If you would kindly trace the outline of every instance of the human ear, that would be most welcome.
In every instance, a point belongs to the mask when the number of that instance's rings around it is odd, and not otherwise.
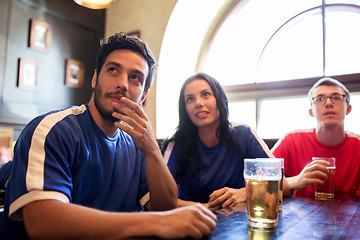
[[[312,109],[309,109],[309,114],[311,117],[315,117],[314,116]]]
[[[92,81],[91,85],[93,89],[95,88],[97,79],[97,71],[95,68],[94,73],[92,79]]]
[[[346,115],[347,115],[351,112],[352,108],[352,107],[349,103],[346,110]]]
[[[142,104],[145,100],[147,96],[148,92],[147,90],[146,92],[144,92],[140,100],[140,104],[142,105]]]

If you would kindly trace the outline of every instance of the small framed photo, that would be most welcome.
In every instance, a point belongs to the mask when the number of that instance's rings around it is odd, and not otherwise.
[[[133,31],[135,32],[126,33],[127,36],[130,36],[140,38],[140,31]]]
[[[65,85],[71,88],[78,88],[78,89],[82,88],[84,79],[84,65],[82,62],[72,59],[67,59],[66,62],[65,84]]]
[[[37,88],[38,74],[38,64],[36,61],[27,59],[19,59],[19,65],[18,70],[19,68],[18,75],[18,81],[17,86],[24,89],[33,90]]]
[[[29,43],[29,47],[42,51],[47,51],[49,48],[51,41],[51,36],[52,32],[51,25],[43,21],[32,19],[30,21],[30,32]]]

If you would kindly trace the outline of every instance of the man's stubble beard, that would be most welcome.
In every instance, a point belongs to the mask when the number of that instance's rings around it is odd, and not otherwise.
[[[117,122],[121,121],[120,120],[112,116],[112,113],[115,112],[115,109],[111,110],[107,110],[105,107],[105,104],[101,102],[102,97],[103,98],[105,103],[105,98],[107,97],[103,94],[102,89],[97,83],[95,88],[94,95],[94,102],[95,106],[102,117],[114,123]]]

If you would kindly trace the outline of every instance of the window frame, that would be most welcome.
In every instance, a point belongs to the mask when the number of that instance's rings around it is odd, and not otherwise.
[[[306,78],[285,80],[269,82],[258,82],[246,84],[228,85],[223,86],[230,101],[253,100],[264,98],[270,98],[306,95],[308,91],[313,85],[317,81],[323,77],[331,77],[340,81],[348,88],[350,92],[360,92],[360,72],[350,74],[342,75],[328,76],[324,74],[322,76]],[[202,70],[203,62],[205,62],[210,48],[219,30],[233,11],[236,11],[250,0],[234,0],[223,13],[221,17],[217,21],[217,23],[210,34],[204,40],[204,44],[199,57],[196,69],[200,72]],[[334,3],[326,4],[324,0],[323,0],[321,6],[317,6],[303,11],[300,13],[292,17],[278,28],[266,43],[262,51],[263,52],[268,44],[278,31],[284,27],[288,22],[304,13],[311,11],[317,8],[321,8],[322,12],[323,38],[323,74],[325,71],[326,61],[325,40],[326,31],[325,24],[325,13],[327,7],[334,7],[351,6],[360,9],[360,5],[345,3]]]
[[[228,85],[224,85],[223,87],[227,95],[229,102],[251,101],[255,101],[256,111],[256,125],[258,125],[259,121],[260,104],[263,99],[274,99],[286,97],[294,97],[307,96],[309,89],[320,79],[326,76],[337,79],[347,87],[351,93],[360,92],[360,72],[350,74],[329,76],[324,74],[321,76],[297,79],[292,79],[269,82],[258,82],[246,84]],[[209,50],[219,30],[232,12],[235,11],[248,1],[234,0],[229,6],[229,7],[217,21],[211,33],[204,39],[204,43],[199,56],[198,63],[196,69],[200,72],[208,55]],[[353,6],[360,9],[360,5],[341,3],[326,4],[324,0],[323,0],[321,5],[305,10],[291,18],[278,28],[270,38],[262,51],[266,48],[267,45],[280,29],[285,26],[285,24],[303,13],[319,8],[321,8],[322,16],[322,22],[323,28],[322,32],[323,38],[323,73],[325,73],[326,60],[325,43],[326,39],[325,16],[326,8],[329,7]]]
[[[287,80],[271,82],[257,83],[236,85],[228,85],[223,87],[228,97],[229,101],[234,101],[255,100],[265,98],[273,98],[295,96],[299,96],[306,95],[311,87],[320,79],[325,76],[321,76],[319,77],[307,78],[299,79]],[[328,76],[336,79],[344,84],[348,88],[350,92],[360,92],[360,73],[355,74],[341,75],[332,76]]]

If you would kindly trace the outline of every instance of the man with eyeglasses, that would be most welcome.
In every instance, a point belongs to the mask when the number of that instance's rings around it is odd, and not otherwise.
[[[326,178],[327,167],[328,163],[324,161],[316,161],[312,162],[312,157],[332,157],[336,158],[335,188],[335,195],[345,193],[355,196],[360,197],[360,135],[348,132],[344,130],[344,122],[345,116],[351,112],[350,97],[349,91],[343,84],[336,80],[331,78],[326,77],[319,80],[309,91],[308,96],[310,101],[311,107],[309,111],[310,116],[315,117],[317,122],[316,129],[300,130],[289,133],[282,139],[278,141],[272,150],[275,157],[284,158],[284,163],[286,180],[284,183],[284,194],[305,197],[314,197],[314,184],[323,184],[322,178]]]

